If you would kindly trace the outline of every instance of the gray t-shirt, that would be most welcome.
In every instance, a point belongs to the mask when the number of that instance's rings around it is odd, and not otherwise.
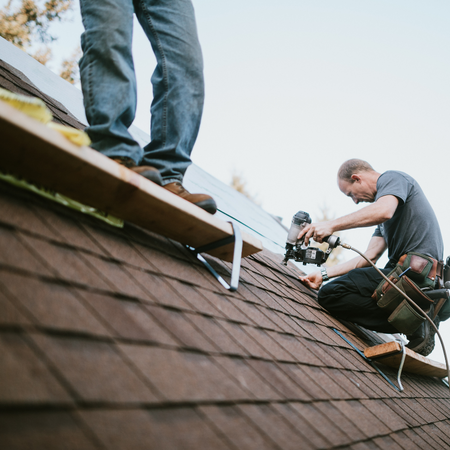
[[[410,251],[418,252],[432,257],[438,260],[443,260],[443,241],[438,221],[432,208],[419,185],[411,176],[399,171],[387,171],[380,176],[377,181],[377,192],[375,201],[386,195],[393,195],[398,198],[399,204],[392,218],[377,226],[373,236],[384,237],[388,247],[388,256],[391,263],[397,263],[402,255]]]

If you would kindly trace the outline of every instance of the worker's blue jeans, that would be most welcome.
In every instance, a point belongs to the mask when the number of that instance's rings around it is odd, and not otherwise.
[[[151,165],[160,171],[164,184],[177,180],[181,181],[187,168],[191,163],[190,155],[199,131],[204,99],[203,60],[197,33],[193,6],[190,0],[80,0],[81,10],[85,31],[81,38],[83,56],[80,61],[80,70],[86,115],[90,126],[86,129],[92,141],[92,147],[110,157],[122,156],[131,158],[139,165]],[[135,117],[137,93],[132,51],[133,13],[137,18],[150,42],[158,63],[151,79],[153,86],[153,101],[151,105],[151,141],[143,150],[129,133],[128,129]],[[137,54],[135,58],[146,58],[145,54]]]

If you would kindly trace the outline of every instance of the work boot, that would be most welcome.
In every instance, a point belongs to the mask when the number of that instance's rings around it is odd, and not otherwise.
[[[204,194],[192,194],[187,191],[180,182],[173,182],[163,186],[164,188],[182,198],[192,203],[206,211],[211,214],[215,214],[217,208],[216,204],[214,200],[211,196]]]
[[[161,176],[159,172],[156,168],[149,166],[137,166],[134,161],[130,158],[126,157],[112,157],[111,159],[116,162],[126,167],[134,172],[155,183],[160,186],[162,185],[162,180]]]
[[[409,341],[406,347],[419,354],[424,356],[428,356],[433,350],[435,346],[435,331],[428,321],[427,319],[412,335],[407,336],[408,341]],[[433,321],[438,329],[440,321],[439,316],[437,316]]]

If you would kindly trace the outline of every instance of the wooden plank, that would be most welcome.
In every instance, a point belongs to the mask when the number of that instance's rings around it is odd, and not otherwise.
[[[88,205],[92,206],[125,220],[195,248],[233,235],[231,224],[217,218],[113,161],[100,153],[88,147],[77,147],[60,134],[0,101],[0,132],[2,143],[0,150],[0,168]],[[262,251],[262,245],[259,240],[243,231],[243,257]],[[232,261],[233,245],[228,245],[207,253],[227,261]]]
[[[406,356],[403,371],[425,376],[444,378],[447,377],[447,370],[445,365],[422,356],[407,348],[406,349]],[[375,359],[373,360],[393,368],[398,369],[402,355],[401,353],[394,353],[401,351],[401,344],[395,341],[386,343],[364,349],[364,355],[368,358]],[[377,361],[376,357],[387,356]],[[388,356],[393,353],[395,355]]]

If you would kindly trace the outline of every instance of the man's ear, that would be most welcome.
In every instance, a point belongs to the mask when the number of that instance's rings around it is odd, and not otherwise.
[[[352,173],[351,178],[353,181],[354,182],[362,181],[361,180],[361,178],[359,174],[353,174]]]

